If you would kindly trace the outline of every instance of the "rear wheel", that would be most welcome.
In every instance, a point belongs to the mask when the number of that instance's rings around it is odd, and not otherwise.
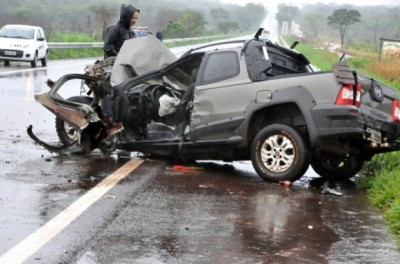
[[[55,123],[57,134],[61,142],[66,146],[70,145],[78,140],[78,133],[76,129],[68,123],[66,122],[62,119],[58,117],[56,117]],[[72,97],[67,99],[71,101],[89,105],[92,103],[93,99],[92,97],[85,97],[75,96],[77,97]]]
[[[294,181],[299,179],[304,173],[309,164],[309,152],[306,143],[300,134],[293,128],[287,125],[281,124],[272,124],[259,131],[253,141],[251,148],[251,158],[253,166],[261,178],[267,181],[271,181],[275,182],[288,180],[289,181]]]
[[[365,160],[361,155],[350,154],[344,155],[340,155],[323,151],[316,151],[313,156],[311,161],[311,165],[315,172],[324,178],[331,180],[341,181],[346,180],[357,174],[362,168],[364,164]]]

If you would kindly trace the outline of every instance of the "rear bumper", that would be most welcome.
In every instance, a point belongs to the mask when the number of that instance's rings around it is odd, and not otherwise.
[[[363,124],[358,121],[358,111],[356,107],[351,106],[335,107],[332,105],[318,105],[311,110],[312,117],[316,128],[316,133],[317,137],[334,136],[338,135],[351,134],[363,134]]]
[[[374,131],[378,131],[382,136],[382,143],[390,143],[395,141],[400,135],[400,124],[398,123],[383,121],[372,116],[366,116],[365,114],[361,114],[357,108],[353,106],[341,106],[326,104],[328,105],[321,105],[317,106],[311,110],[312,117],[316,128],[316,137],[319,139],[327,137],[336,137],[353,136],[366,141],[373,141],[371,138],[371,129]]]

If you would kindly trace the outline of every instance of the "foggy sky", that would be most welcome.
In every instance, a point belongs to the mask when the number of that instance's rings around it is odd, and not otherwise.
[[[371,5],[387,5],[398,6],[400,5],[399,0],[351,0],[353,1],[345,0],[330,0],[326,1],[316,0],[265,0],[261,1],[257,0],[219,0],[220,2],[244,5],[248,3],[258,3],[263,4],[266,6],[271,6],[283,3],[293,5],[300,6],[306,3],[313,3],[311,4],[319,3],[330,4],[328,3],[345,4],[358,5],[362,6]]]

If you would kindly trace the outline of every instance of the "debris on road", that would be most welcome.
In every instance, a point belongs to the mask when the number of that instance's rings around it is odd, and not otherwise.
[[[172,170],[176,170],[188,172],[202,171],[203,169],[203,167],[193,166],[174,165],[172,168],[174,169]]]

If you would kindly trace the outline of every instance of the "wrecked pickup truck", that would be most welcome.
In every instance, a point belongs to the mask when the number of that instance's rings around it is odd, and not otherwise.
[[[400,107],[398,95],[396,90],[351,69],[345,61],[338,61],[330,72],[314,72],[304,54],[260,38],[257,33],[253,39],[212,44],[190,50],[178,58],[155,37],[150,36],[126,41],[114,62],[100,61],[88,67],[85,74],[68,74],[55,81],[48,81],[50,92],[34,96],[37,100],[56,115],[56,130],[64,147],[51,146],[38,139],[29,126],[28,131],[31,138],[51,151],[60,151],[72,145],[78,145],[85,153],[99,148],[106,154],[118,150],[139,152],[153,156],[173,158],[185,161],[202,160],[221,160],[226,161],[251,160],[254,168],[261,178],[267,181],[298,180],[310,165],[322,177],[338,180],[348,179],[361,170],[365,161],[371,159],[375,154],[398,150]],[[80,84],[77,95],[67,98],[61,96],[61,90],[76,87],[67,83],[73,80],[79,80]]]

